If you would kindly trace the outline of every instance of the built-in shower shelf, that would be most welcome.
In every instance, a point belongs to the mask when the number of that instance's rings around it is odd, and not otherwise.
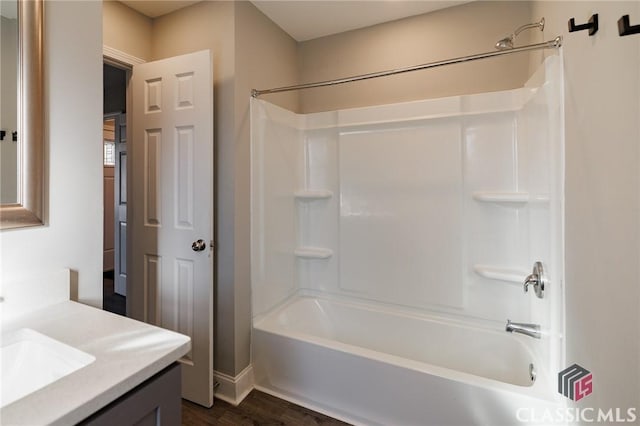
[[[312,247],[307,246],[303,247],[299,247],[294,250],[295,257],[306,259],[328,259],[333,255],[333,251],[329,249],[317,247]]]
[[[308,201],[324,199],[328,199],[332,197],[333,193],[328,190],[302,190],[294,192],[294,197],[299,200]]]
[[[485,278],[516,283],[523,283],[527,276],[527,272],[515,269],[497,266],[487,265],[474,265],[473,270],[479,275]]]
[[[534,202],[548,202],[548,196],[544,195],[533,195],[526,192],[500,192],[478,191],[473,193],[473,198],[478,201],[483,202],[513,204],[520,204]]]

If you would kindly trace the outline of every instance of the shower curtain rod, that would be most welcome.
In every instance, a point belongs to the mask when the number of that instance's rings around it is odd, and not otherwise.
[[[251,96],[256,98],[262,95],[297,90],[321,87],[341,84],[409,72],[438,67],[441,66],[471,61],[514,53],[541,49],[558,48],[562,46],[562,36],[559,36],[554,39],[549,41],[503,50],[488,52],[418,65],[409,67],[372,73],[349,77],[319,82],[288,86],[262,90],[252,89]]]

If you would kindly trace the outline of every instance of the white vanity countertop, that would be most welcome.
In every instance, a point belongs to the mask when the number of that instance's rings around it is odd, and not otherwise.
[[[74,424],[86,418],[173,363],[187,353],[191,346],[189,337],[71,301],[63,301],[22,315],[1,325],[3,333],[23,328],[29,328],[96,357],[94,362],[1,409],[0,425],[41,425],[45,424],[64,425]]]

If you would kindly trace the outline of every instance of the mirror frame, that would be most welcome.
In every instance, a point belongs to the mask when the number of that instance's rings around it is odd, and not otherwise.
[[[0,229],[6,229],[44,225],[44,174],[45,140],[44,99],[44,65],[43,61],[44,51],[44,2],[40,0],[17,0],[18,12],[18,101],[18,121],[17,126],[19,142],[18,153],[18,203],[0,205]]]

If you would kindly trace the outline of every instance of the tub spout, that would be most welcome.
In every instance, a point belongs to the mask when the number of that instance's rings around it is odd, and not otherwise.
[[[540,325],[536,324],[522,323],[514,323],[510,321],[512,320],[507,320],[507,325],[506,323],[505,331],[513,333],[513,332],[523,334],[534,338],[541,339]]]

